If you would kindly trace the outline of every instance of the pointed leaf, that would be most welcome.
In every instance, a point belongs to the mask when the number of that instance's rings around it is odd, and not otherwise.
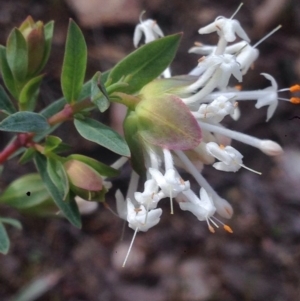
[[[160,146],[161,147],[173,150],[185,150],[192,149],[198,146],[201,141],[202,136],[200,127],[188,108],[181,99],[174,95],[167,95],[163,97],[151,99],[146,99],[140,102],[136,108],[136,112],[138,116],[138,125],[140,134],[148,143]]]
[[[161,75],[161,74],[170,64],[175,56],[181,38],[181,34],[175,34],[156,40],[141,47],[130,54],[117,64],[111,71],[108,78],[112,80],[111,84],[118,82],[123,77],[130,76],[129,82],[129,86],[123,89],[122,92],[130,94],[137,92],[145,85],[149,82]]]
[[[50,127],[48,123],[46,118],[40,114],[32,112],[28,112],[24,111],[25,112],[18,112],[7,117],[3,120],[0,123],[0,131],[19,132],[19,133],[30,132],[40,132],[49,129]]]
[[[62,139],[56,136],[55,136],[50,135],[46,137],[46,139],[44,147],[44,153],[46,154],[51,152],[57,148],[62,142]]]
[[[15,113],[16,113],[16,110],[14,106],[9,97],[2,86],[0,84],[0,111],[8,115]]]
[[[63,200],[65,200],[68,194],[69,190],[69,184],[68,177],[65,170],[63,165],[58,159],[49,157],[47,159],[47,169],[49,176],[54,184],[55,184],[61,195]]]
[[[30,161],[34,158],[35,152],[36,151],[32,148],[28,148],[23,154],[19,160],[18,163],[20,164],[24,164]]]
[[[6,56],[6,49],[4,46],[0,45],[0,59],[1,71],[4,82],[6,87],[12,95],[16,98],[18,97],[16,86],[12,72],[8,64]]]
[[[20,230],[22,229],[22,225],[18,220],[11,218],[6,218],[0,217],[0,222],[8,224]]]
[[[54,201],[61,211],[70,222],[75,226],[79,228],[81,228],[81,220],[79,211],[75,201],[72,198],[68,201],[63,201],[63,199],[60,191],[59,190],[52,181],[48,174],[47,169],[47,162],[46,158],[42,155],[37,153],[35,159],[35,164],[48,191],[52,197]]]
[[[11,183],[4,192],[1,196],[0,203],[4,203],[10,206],[15,208],[20,209],[30,208],[38,205],[50,198],[49,194],[45,187],[45,186],[39,174],[36,173],[32,174],[28,174],[19,178]]]
[[[4,226],[0,221],[0,253],[5,254],[7,254],[10,246],[10,241],[5,228]]]
[[[98,72],[93,76],[91,86],[91,101],[97,106],[101,113],[107,110],[110,104],[108,95],[102,82],[101,81],[101,74],[102,73]]]
[[[39,70],[37,70],[36,74],[39,74],[46,64],[49,58],[51,50],[51,46],[53,37],[54,23],[54,21],[50,21],[44,26],[44,30],[45,46],[44,54]]]
[[[84,37],[80,29],[73,20],[70,20],[69,25],[64,58],[62,71],[61,78],[61,82],[63,94],[66,99],[67,103],[74,103],[78,98],[82,89],[85,73],[87,61],[87,49]]]
[[[6,55],[8,64],[15,79],[21,82],[24,80],[27,74],[28,67],[28,63],[27,44],[25,39],[23,35],[18,28],[14,28],[11,32],[8,38],[7,42]]]
[[[103,124],[93,119],[89,118],[85,118],[84,120],[75,119],[74,124],[77,130],[81,136],[90,141],[92,141],[114,152],[123,156],[130,156],[130,152],[128,147],[125,141],[119,134]]]
[[[22,89],[20,93],[19,100],[19,102],[23,110],[32,111],[33,111],[35,107],[36,99],[38,95],[39,88],[44,75],[40,75],[28,81]]]

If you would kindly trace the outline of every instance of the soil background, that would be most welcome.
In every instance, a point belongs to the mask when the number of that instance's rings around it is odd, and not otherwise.
[[[66,220],[55,218],[42,218],[20,214],[11,208],[1,206],[0,215],[19,218],[23,225],[22,231],[7,227],[12,245],[7,256],[0,255],[0,300],[35,300],[15,298],[23,288],[33,282],[40,290],[39,301],[125,301],[129,300],[154,301],[294,301],[300,300],[300,151],[300,108],[286,102],[280,102],[274,116],[266,123],[266,108],[256,110],[253,102],[239,103],[243,115],[237,123],[227,118],[224,123],[227,127],[262,138],[274,139],[284,147],[285,153],[279,158],[270,158],[253,148],[239,143],[232,144],[244,155],[244,164],[263,173],[261,177],[246,170],[241,170],[236,174],[219,172],[208,166],[204,171],[204,175],[221,196],[230,201],[235,211],[234,217],[228,222],[235,233],[229,234],[220,229],[214,234],[209,233],[205,223],[200,222],[188,212],[181,212],[176,205],[174,217],[169,214],[169,201],[164,202],[161,222],[148,232],[138,234],[126,268],[120,267],[130,242],[133,233],[126,225],[124,237],[121,241],[123,222],[101,205],[92,215],[83,217],[83,228],[79,230],[70,225]],[[144,17],[156,19],[166,35],[183,31],[184,35],[178,54],[172,65],[172,72],[177,75],[188,73],[197,63],[197,55],[186,53],[196,40],[210,45],[218,40],[215,34],[201,36],[197,33],[199,28],[211,22],[219,15],[230,17],[241,2],[234,0],[221,1],[215,0],[112,0],[78,0],[58,1],[19,0],[9,1],[0,0],[0,43],[4,45],[11,28],[19,25],[29,14],[36,20],[48,21],[55,20],[55,33],[52,51],[39,101],[40,109],[61,96],[60,75],[66,34],[69,18],[73,18],[80,24],[88,44],[89,58],[87,80],[97,71],[105,71],[133,50],[132,35],[141,11],[146,10]],[[259,73],[264,72],[273,75],[282,89],[300,81],[300,5],[298,0],[245,0],[243,7],[236,16],[254,43],[279,24],[283,25],[282,29],[259,45],[260,55],[253,69],[244,77],[243,89],[261,89],[270,85]],[[112,163],[117,157],[94,144],[79,138],[70,121],[55,133],[60,136],[73,147],[75,153],[86,154],[107,163]],[[5,164],[0,183],[2,189],[19,176],[35,169],[31,163],[20,167],[14,159]],[[114,187],[108,196],[108,204],[114,209],[114,193],[117,187],[126,192],[130,170],[128,165],[117,180],[113,180]],[[117,111],[99,115],[99,119],[116,127],[122,122],[116,118]],[[3,147],[12,136],[0,132],[0,146]],[[281,97],[290,97],[283,92]]]

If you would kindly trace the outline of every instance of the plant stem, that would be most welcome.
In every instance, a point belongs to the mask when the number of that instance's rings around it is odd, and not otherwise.
[[[67,104],[65,106],[62,110],[54,115],[48,119],[49,126],[55,126],[53,125],[72,119],[73,115],[87,108],[93,107],[95,105],[88,99],[74,104],[73,105]],[[28,146],[32,143],[32,139],[36,133],[22,133],[16,135],[15,139],[11,141],[11,143],[6,146],[0,153],[0,164],[4,163],[12,154],[22,147]]]

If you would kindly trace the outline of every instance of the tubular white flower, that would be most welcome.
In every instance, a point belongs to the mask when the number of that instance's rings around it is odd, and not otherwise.
[[[202,34],[206,34],[214,32],[218,32],[219,36],[223,36],[225,38],[226,42],[232,42],[236,39],[236,35],[240,37],[242,39],[248,42],[250,42],[250,40],[248,36],[239,23],[240,22],[234,19],[229,19],[222,16],[220,16],[216,18],[214,22],[206,26],[199,29],[199,33]]]
[[[232,147],[231,146],[227,146],[225,147],[221,145],[221,146],[214,142],[210,142],[206,144],[206,148],[209,153],[220,161],[222,162],[213,163],[213,167],[219,170],[232,172],[236,172],[237,171],[241,168],[242,164],[242,158],[243,158],[242,154]]]
[[[192,112],[194,117],[198,119],[202,119],[216,123],[218,123],[222,121],[225,116],[230,114],[230,115],[234,114],[235,109],[235,105],[233,102],[233,98],[231,99],[226,98],[228,97],[222,96],[218,96],[214,101],[209,104],[201,104],[197,112]]]
[[[228,97],[235,97],[235,101],[253,100],[257,100],[255,107],[260,108],[264,106],[269,106],[267,112],[267,117],[266,121],[268,121],[273,115],[277,107],[278,103],[278,96],[278,92],[287,90],[285,89],[278,91],[278,86],[276,80],[270,75],[265,73],[261,73],[266,79],[270,80],[271,86],[266,88],[262,90],[248,91],[225,91],[215,92],[210,94],[203,97],[202,102],[206,101],[208,102],[212,101],[217,97],[221,95]],[[291,100],[285,99],[281,99],[284,100],[289,101]]]
[[[156,208],[158,203],[161,198],[165,197],[163,193],[162,192],[158,192],[158,186],[155,180],[151,179],[145,182],[144,187],[144,192],[136,192],[135,191],[134,196],[137,202],[142,205],[148,210],[150,210]]]
[[[242,81],[242,74],[240,68],[240,66],[237,62],[235,56],[228,54],[223,55],[212,55],[207,57],[200,61],[198,66],[201,67],[207,68],[200,78],[194,83],[187,87],[187,92],[191,92],[196,90],[202,87],[200,91],[193,95],[187,98],[181,99],[187,104],[192,104],[190,103],[200,102],[204,97],[210,93],[216,88],[223,90],[227,87],[231,74],[240,82]]]
[[[162,214],[162,210],[161,208],[150,210],[147,214],[147,212],[144,206],[140,206],[137,208],[133,205],[132,201],[128,198],[126,202],[127,204],[127,220],[129,224],[129,227],[135,230],[146,232],[147,231],[151,228],[159,223],[161,214]],[[147,221],[146,218],[146,214],[147,216]]]
[[[140,24],[137,25],[134,32],[133,42],[135,47],[138,47],[138,45],[141,39],[143,34],[144,34],[145,38],[145,44],[146,44],[164,36],[163,32],[157,24],[155,20],[149,19],[148,19],[144,21],[140,20]]]
[[[164,176],[159,170],[153,168],[149,168],[149,172],[158,185],[161,189],[163,193],[166,197],[174,198],[175,197],[181,192],[186,190],[190,188],[190,184],[189,181],[184,181],[177,172],[173,169],[169,169],[165,172]]]
[[[220,134],[236,140],[244,143],[250,145],[259,149],[266,154],[270,156],[276,156],[282,154],[283,152],[282,148],[277,143],[270,140],[264,140],[244,134],[239,132],[224,128],[220,126],[214,125],[200,121],[199,124],[202,129],[215,133],[219,133]]]
[[[196,194],[191,190],[184,191],[183,193],[187,198],[190,202],[180,202],[179,204],[181,209],[183,210],[192,212],[197,218],[198,220],[202,221],[210,219],[210,217],[214,215],[216,211],[216,209],[211,198],[208,195],[205,189],[201,188],[200,191],[200,198],[196,196]]]
[[[222,199],[206,180],[193,164],[188,158],[183,151],[174,151],[179,158],[180,158],[187,169],[193,176],[199,185],[203,187],[212,197],[214,204],[216,208],[216,212],[221,216],[228,219],[232,217],[233,213],[233,209],[231,205],[224,199]]]

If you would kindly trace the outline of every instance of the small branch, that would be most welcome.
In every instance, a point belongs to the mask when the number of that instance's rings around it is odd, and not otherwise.
[[[2,152],[0,152],[0,164],[4,163],[13,153],[22,147],[26,146],[29,142],[30,143],[35,134],[32,133],[21,133],[23,134],[18,134],[15,138],[10,144],[6,146]]]
[[[54,115],[48,119],[49,126],[53,126],[56,124],[72,119],[73,115],[87,108],[93,107],[95,105],[88,99],[74,104],[73,105],[67,104],[65,106],[62,110]],[[22,147],[24,147],[32,145],[32,139],[36,133],[23,133],[21,134],[17,134],[16,138],[8,145],[4,149],[0,154],[0,164],[4,163],[12,154]]]

